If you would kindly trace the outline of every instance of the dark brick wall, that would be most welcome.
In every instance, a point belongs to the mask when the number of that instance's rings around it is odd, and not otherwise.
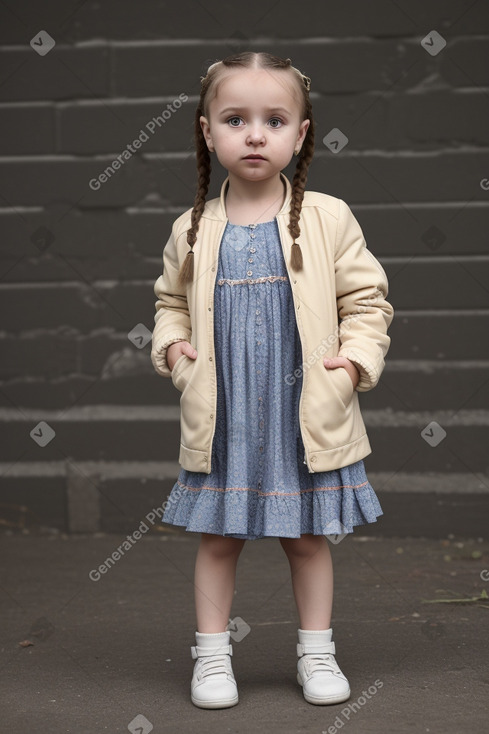
[[[242,49],[267,50],[287,57],[312,79],[311,97],[317,128],[316,151],[307,186],[346,199],[361,223],[369,246],[387,270],[396,317],[391,328],[392,345],[379,387],[360,398],[374,451],[365,461],[370,474],[388,471],[394,479],[373,486],[387,493],[397,481],[409,493],[411,476],[429,473],[471,476],[481,490],[489,487],[486,454],[488,422],[488,179],[489,5],[483,0],[414,2],[249,2],[245,4],[113,0],[39,3],[8,0],[0,4],[0,221],[2,229],[0,296],[1,313],[0,412],[5,436],[0,485],[0,517],[7,526],[18,526],[13,517],[30,515],[30,522],[68,529],[78,527],[69,508],[69,466],[92,486],[113,480],[111,513],[119,501],[119,528],[139,517],[132,498],[126,514],[123,500],[136,490],[144,503],[166,496],[178,473],[178,392],[152,370],[149,344],[138,350],[127,335],[139,323],[152,332],[154,311],[153,285],[161,270],[162,250],[175,217],[191,205],[195,190],[192,125],[201,76],[212,61]],[[98,191],[88,185],[180,94],[189,98]],[[432,419],[443,425],[448,437],[434,449],[419,434]],[[322,140],[332,128],[339,128],[350,140],[340,154],[332,154]],[[50,444],[41,448],[29,433],[42,420],[57,432]],[[121,460],[141,462],[138,482],[119,482]],[[55,40],[55,47],[42,57],[29,45],[44,30]],[[435,30],[447,45],[432,56],[420,42]],[[170,463],[162,490],[157,471],[145,477],[145,461]],[[218,194],[225,171],[216,164],[209,198]]]

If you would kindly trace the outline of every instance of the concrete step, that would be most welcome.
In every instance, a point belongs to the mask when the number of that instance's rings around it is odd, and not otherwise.
[[[0,526],[26,532],[44,530],[74,533],[79,532],[107,532],[131,534],[141,526],[151,531],[177,534],[186,532],[184,528],[159,523],[170,493],[181,470],[177,462],[110,462],[76,461],[68,460],[51,462],[19,462],[13,465],[0,464]],[[463,473],[370,471],[368,457],[365,461],[369,480],[377,494],[384,513],[375,523],[358,527],[355,533],[363,535],[445,538],[450,535],[457,537],[486,537],[489,506],[488,477],[469,471]]]
[[[180,412],[178,406],[122,406],[76,406],[63,412],[43,410],[5,408],[0,410],[0,425],[3,429],[2,461],[11,463],[48,462],[69,459],[76,461],[174,461],[178,458],[180,435]],[[361,409],[372,448],[369,460],[372,469],[376,471],[443,472],[485,472],[487,468],[487,446],[489,442],[489,410],[404,411],[387,408],[379,410]],[[435,433],[428,427],[434,424]]]

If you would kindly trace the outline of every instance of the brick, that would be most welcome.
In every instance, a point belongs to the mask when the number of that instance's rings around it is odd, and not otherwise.
[[[489,332],[489,317],[487,313],[479,312],[464,313],[464,309],[458,312],[438,310],[429,312],[409,310],[402,312],[398,311],[388,332],[392,339],[386,360],[438,360],[487,360],[487,341],[480,336]]]
[[[58,219],[64,216],[75,206],[80,208],[91,207],[124,206],[140,201],[149,190],[147,167],[138,156],[132,155],[97,191],[90,187],[90,181],[99,177],[115,159],[112,157],[101,160],[74,160],[53,157],[48,160],[27,159],[20,161],[5,161],[0,171],[0,184],[7,193],[6,198],[9,206],[24,205],[55,207]]]
[[[78,363],[77,348],[77,343],[72,336],[63,337],[43,334],[42,336],[16,337],[6,336],[0,340],[2,351],[2,360],[0,360],[0,376],[2,380],[25,378],[43,377],[49,380],[55,380],[61,375],[76,372]]]
[[[24,155],[53,153],[55,149],[55,124],[54,109],[51,104],[43,103],[29,105],[9,104],[2,105],[0,109],[1,130],[0,139],[0,155]]]
[[[383,150],[394,151],[404,150],[419,151],[440,150],[441,146],[455,149],[464,144],[486,146],[489,138],[488,127],[485,123],[486,93],[482,90],[460,92],[449,89],[439,89],[439,80],[434,79],[421,85],[421,89],[408,95],[403,93],[376,91],[345,95],[325,94],[312,101],[314,118],[318,126],[316,133],[316,150],[322,150],[322,139],[327,129],[323,130],[321,121],[328,120],[331,128],[336,127],[348,134],[348,151],[377,149],[380,143]]]
[[[326,150],[316,154],[307,183],[309,189],[325,192],[343,199],[351,206],[360,203],[397,203],[405,209],[408,217],[411,205],[416,203],[459,202],[460,213],[469,202],[487,201],[487,193],[478,184],[484,177],[483,171],[489,168],[489,154],[485,151],[435,151],[426,153],[403,155],[384,155],[366,154],[359,157],[348,153],[335,155]]]
[[[449,255],[467,256],[487,253],[487,239],[488,217],[487,209],[482,201],[462,205],[456,202],[446,205],[429,204],[389,205],[352,205],[351,208],[361,226],[368,246],[382,263],[384,256],[427,255],[427,246],[419,235],[434,225],[447,234],[447,238],[443,243],[440,254]],[[470,240],[467,244],[467,234],[470,230]]]
[[[114,333],[107,330],[100,330],[100,333],[79,340],[80,356],[80,371],[84,374],[102,374],[105,381],[117,376],[120,377],[132,374],[151,374],[149,369],[154,370],[150,358],[150,344],[140,350],[129,341],[127,334]],[[113,366],[113,362],[118,362],[118,370]]]
[[[454,148],[464,145],[473,145],[486,146],[489,142],[489,127],[486,120],[487,94],[483,89],[477,91],[451,92],[434,90],[402,97],[398,96],[391,103],[391,115],[390,128],[398,138],[398,146],[403,144],[411,149],[439,149],[442,145]],[[397,142],[393,138],[393,146]]]
[[[420,347],[418,342],[412,342],[406,345],[405,351],[417,356],[407,360],[396,360],[390,357],[375,389],[359,395],[362,413],[385,410],[395,415],[398,411],[439,411],[450,405],[463,406],[464,410],[480,411],[489,407],[489,384],[487,380],[487,362],[450,361],[441,350],[432,360]],[[399,337],[396,332],[392,338]]]
[[[436,413],[426,416],[426,422],[422,421],[420,425],[391,427],[375,426],[368,425],[368,419],[365,415],[365,420],[372,450],[370,465],[374,471],[379,470],[397,472],[400,468],[407,473],[430,472],[484,472],[487,461],[484,455],[489,437],[488,427],[478,425],[449,427]],[[447,432],[447,437],[435,448],[428,445],[420,435],[421,431],[431,420],[437,420]]]
[[[92,259],[69,258],[69,265],[64,255],[60,257],[53,246],[48,253],[38,258],[4,259],[0,266],[0,278],[3,283],[22,283],[33,282],[44,283],[56,281],[72,281],[75,275],[87,281],[102,280],[111,280],[116,273],[118,279],[127,281],[134,280],[142,280],[154,277],[155,281],[160,267],[159,259],[157,266],[154,260],[143,259],[134,253],[117,257]]]
[[[441,54],[440,65],[440,73],[442,78],[454,87],[487,87],[489,83],[489,38],[464,39],[454,39]],[[487,32],[487,17],[486,19],[486,34]]]
[[[59,106],[58,115],[59,142],[58,147],[60,153],[91,155],[97,153],[107,154],[108,150],[118,154],[136,139],[142,142],[138,152],[179,152],[193,148],[195,106],[196,99],[181,100],[177,97],[166,96],[155,102],[131,102],[109,101],[102,105],[98,101],[88,102],[67,103]]]
[[[83,48],[71,48],[57,44],[45,57],[41,57],[29,46],[30,38],[24,38],[24,46],[22,50],[4,47],[0,51],[0,65],[2,69],[2,76],[0,80],[0,101],[61,100],[65,99],[103,97],[109,95],[109,49],[104,43],[99,46],[93,45]],[[37,28],[32,37],[40,30],[45,28]]]
[[[136,405],[122,416],[120,409],[107,407],[87,406],[85,416],[79,417],[80,406],[72,406],[63,417],[57,418],[50,410],[19,420],[13,420],[0,416],[2,423],[8,422],[8,428],[2,441],[2,461],[48,462],[64,460],[76,461],[95,460],[123,461],[130,457],[134,460],[173,460],[178,454],[180,435],[178,409],[171,411],[166,407],[159,408],[160,418],[156,419],[154,408],[146,407],[147,418],[142,415],[136,418]],[[43,419],[55,432],[55,437],[44,447],[38,446],[30,436],[30,432]]]
[[[21,408],[36,408],[46,410],[67,410],[73,405],[81,406],[92,405],[134,405],[135,400],[141,406],[165,405],[171,407],[178,407],[180,394],[173,386],[169,378],[162,378],[153,369],[153,374],[147,373],[101,380],[100,375],[83,376],[78,374],[47,381],[34,377],[12,380],[0,384],[0,406],[6,408],[17,406]]]
[[[38,267],[43,258],[30,238],[33,232],[44,226],[50,229],[53,233],[55,240],[50,250],[62,252],[65,257],[97,261],[102,254],[105,258],[129,257],[132,253],[162,257],[163,248],[170,234],[173,221],[190,206],[191,202],[187,207],[166,210],[162,208],[131,210],[79,210],[73,209],[64,215],[65,206],[56,212],[23,211],[21,216],[17,211],[0,211],[0,225],[3,235],[2,247],[0,251],[0,264],[4,259],[11,264],[20,257],[35,258],[35,267]],[[0,279],[8,267],[5,262],[1,267]]]
[[[489,304],[489,292],[487,287],[489,272],[489,260],[481,261],[459,258],[448,262],[424,261],[420,259],[407,260],[392,267],[387,266],[391,301],[396,309],[422,310],[439,308],[448,309],[466,309],[487,308]]]

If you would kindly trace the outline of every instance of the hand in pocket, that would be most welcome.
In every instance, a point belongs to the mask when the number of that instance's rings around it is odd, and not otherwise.
[[[171,372],[176,362],[182,354],[185,354],[192,359],[197,358],[197,352],[188,341],[182,339],[181,341],[175,342],[168,346],[166,360],[169,368]]]
[[[323,363],[326,369],[337,369],[338,367],[342,367],[346,370],[349,375],[352,382],[354,390],[358,384],[361,376],[359,371],[355,364],[347,358],[343,357],[327,358],[326,357],[323,359]]]

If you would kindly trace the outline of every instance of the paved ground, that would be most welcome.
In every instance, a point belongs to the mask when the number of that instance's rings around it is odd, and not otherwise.
[[[331,546],[335,572],[335,596],[332,622],[338,662],[349,679],[353,695],[348,702],[329,707],[307,704],[295,679],[297,616],[286,558],[276,538],[246,542],[240,558],[232,616],[242,618],[252,629],[243,639],[234,642],[233,664],[241,702],[231,709],[208,711],[193,706],[188,695],[192,668],[190,646],[194,642],[193,567],[199,536],[171,528],[157,534],[156,528],[138,539],[98,581],[88,577],[124,540],[123,536],[1,535],[2,570],[0,587],[2,671],[0,711],[3,731],[13,734],[131,732],[206,732],[258,732],[334,734],[454,733],[487,729],[489,601],[424,604],[423,599],[480,597],[489,587],[489,543],[480,539],[460,540],[381,539],[360,531]],[[24,639],[35,643],[23,648]]]

